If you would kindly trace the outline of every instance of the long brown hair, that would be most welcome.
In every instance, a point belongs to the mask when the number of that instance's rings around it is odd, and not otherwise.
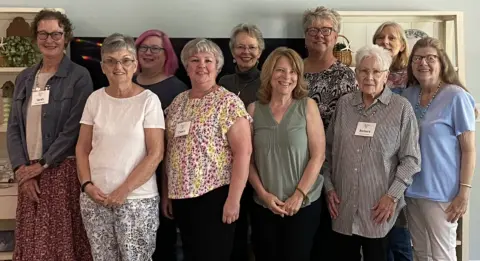
[[[281,57],[286,57],[289,61],[294,71],[298,74],[297,85],[292,92],[292,99],[301,99],[307,96],[308,92],[306,81],[304,79],[304,67],[303,62],[299,54],[292,49],[284,47],[278,47],[268,56],[262,68],[260,78],[261,82],[261,86],[258,92],[258,96],[260,103],[265,104],[269,103],[271,99],[272,93],[271,79],[275,68],[276,64]]]
[[[438,39],[431,37],[426,37],[417,41],[412,50],[409,60],[407,70],[407,86],[411,86],[419,84],[418,80],[414,77],[412,66],[413,61],[413,57],[416,51],[420,48],[426,48],[430,47],[436,50],[441,67],[440,74],[440,78],[443,83],[455,85],[459,86],[467,92],[470,93],[468,89],[462,84],[454,67],[445,51],[445,50],[442,44]],[[475,118],[477,118],[479,113],[476,107],[475,110]]]

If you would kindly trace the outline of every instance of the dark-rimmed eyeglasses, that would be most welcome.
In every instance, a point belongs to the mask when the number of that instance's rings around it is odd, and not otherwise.
[[[376,70],[362,69],[358,69],[357,72],[361,78],[365,78],[369,76],[369,75],[373,75],[373,78],[377,79],[381,77],[383,72],[385,72],[388,70]]]
[[[133,62],[136,60],[129,58],[124,58],[120,60],[117,60],[112,58],[108,58],[104,60],[103,59],[102,63],[110,67],[115,67],[119,62],[122,67],[128,67],[133,64]]]
[[[61,39],[64,33],[65,32],[53,32],[49,33],[45,31],[38,31],[37,34],[37,38],[40,40],[45,40],[50,36],[53,40],[57,41]]]
[[[307,28],[306,32],[309,36],[314,37],[318,35],[319,33],[324,36],[329,36],[334,31],[332,27],[319,27],[321,28],[315,27],[309,27],[311,28]]]
[[[146,53],[149,49],[150,51],[150,52],[155,54],[160,52],[166,49],[163,48],[158,46],[152,46],[142,45],[138,47],[138,52]]]
[[[438,56],[436,55],[428,55],[424,56],[418,55],[413,55],[412,58],[412,62],[415,63],[421,63],[421,62],[424,58],[426,62],[430,64],[437,62],[438,58]]]

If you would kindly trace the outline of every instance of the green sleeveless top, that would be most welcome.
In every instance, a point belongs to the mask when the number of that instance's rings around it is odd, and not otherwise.
[[[254,128],[254,154],[256,167],[261,181],[266,191],[275,195],[282,201],[286,200],[294,193],[297,186],[304,173],[304,171],[310,158],[308,144],[306,114],[307,98],[299,100],[294,100],[285,113],[280,123],[276,122],[268,104],[255,103],[254,120],[253,124]],[[311,188],[307,193],[307,198],[303,203],[302,207],[307,206],[316,200],[320,197],[323,184],[323,177],[319,172],[319,176]],[[265,206],[259,197],[255,193],[254,197],[255,203]]]

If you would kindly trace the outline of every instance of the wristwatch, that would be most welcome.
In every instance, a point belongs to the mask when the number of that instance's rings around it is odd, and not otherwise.
[[[38,163],[44,168],[48,168],[49,165],[47,164],[45,159],[44,158],[40,158],[42,159],[39,159]]]

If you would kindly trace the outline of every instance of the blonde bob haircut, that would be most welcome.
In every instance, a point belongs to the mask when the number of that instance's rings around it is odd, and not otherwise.
[[[280,58],[284,57],[288,59],[293,69],[298,75],[297,85],[295,87],[292,92],[292,99],[301,99],[307,96],[308,93],[307,84],[303,77],[304,73],[304,68],[303,61],[298,53],[292,49],[285,47],[278,47],[268,56],[265,62],[262,67],[260,78],[261,84],[258,94],[259,102],[263,104],[266,104],[270,102],[272,95],[272,91],[271,80],[277,63]]]
[[[397,71],[401,70],[406,69],[408,65],[409,55],[409,48],[405,32],[399,23],[388,21],[378,27],[373,36],[373,44],[376,44],[376,40],[382,32],[384,28],[389,27],[393,28],[402,44],[404,45],[404,50],[399,52],[396,57],[392,57],[393,59],[392,63],[390,67],[390,71]]]

